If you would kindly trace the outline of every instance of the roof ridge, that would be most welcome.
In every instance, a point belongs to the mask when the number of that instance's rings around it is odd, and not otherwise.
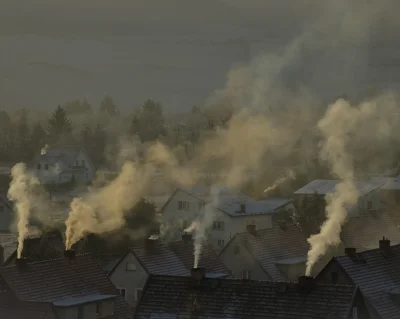
[[[66,258],[64,257],[57,257],[59,258],[46,259],[37,261],[27,262],[28,265],[32,265],[37,264],[50,262],[54,261],[63,260]],[[4,266],[0,266],[0,269],[7,269],[16,267],[15,263],[14,265]],[[89,253],[82,253],[84,254],[79,254],[75,256],[77,257],[82,257],[91,256],[91,254]]]

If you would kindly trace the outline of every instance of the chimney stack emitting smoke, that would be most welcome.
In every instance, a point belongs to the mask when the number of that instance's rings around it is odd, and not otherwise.
[[[345,247],[345,255],[346,255],[353,258],[357,256],[356,252],[356,248],[351,247],[347,247],[346,249]]]
[[[192,234],[185,232],[182,235],[182,241],[187,244],[192,242]]]
[[[255,236],[257,233],[256,229],[256,225],[252,224],[250,224],[246,226],[246,228],[248,232],[249,233]]]
[[[76,255],[75,256],[75,251],[70,249],[71,250],[65,250],[64,253],[64,257],[70,260],[74,260]]]
[[[158,239],[148,238],[146,239],[145,240],[145,250],[149,253],[151,253],[155,251],[157,242],[158,242]]]
[[[310,290],[314,288],[316,284],[316,283],[313,277],[311,276],[300,276],[298,282],[298,284],[301,289]]]
[[[25,258],[18,258],[15,260],[15,264],[16,268],[20,271],[22,271],[26,270],[27,266],[27,259]]]
[[[390,240],[384,237],[383,238],[382,240],[379,240],[379,248],[382,252],[383,253],[388,256],[389,254],[390,256],[391,252]]]
[[[191,271],[191,277],[198,282],[202,281],[205,277],[206,272],[205,268],[197,267],[199,268],[192,268]]]

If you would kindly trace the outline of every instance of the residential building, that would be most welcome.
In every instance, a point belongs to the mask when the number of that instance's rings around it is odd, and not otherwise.
[[[346,248],[344,256],[334,257],[315,278],[315,282],[322,283],[345,285],[357,285],[366,302],[367,308],[372,319],[381,319],[398,318],[400,311],[399,294],[400,296],[400,273],[399,269],[400,261],[400,245],[391,246],[390,241],[384,237],[379,242],[379,248],[367,251],[359,252],[354,248]]]
[[[15,216],[12,203],[9,201],[6,194],[0,193],[0,232],[9,232],[15,219]]]
[[[256,225],[257,229],[272,228],[274,215],[285,210],[293,210],[294,207],[291,200],[268,199],[257,201],[245,195],[231,190],[225,187],[216,186],[212,189],[209,187],[196,186],[189,190],[177,189],[165,204],[160,212],[163,217],[164,226],[168,229],[178,229],[179,233],[197,219],[200,219],[209,224],[206,235],[208,241],[218,250],[222,249],[229,240],[237,233],[245,231],[247,225]]]
[[[134,319],[163,318],[204,318],[271,319],[282,318],[293,319],[326,319],[330,318],[341,319],[369,319],[363,298],[356,286],[326,285],[316,284],[311,277],[302,277],[298,283],[228,279],[224,278],[210,278],[204,277],[202,269],[194,269],[191,276],[182,277],[159,275],[150,276],[147,282],[139,302],[134,311]]]
[[[0,268],[0,283],[2,287],[0,294],[0,311],[2,319],[14,319],[21,317],[20,311],[26,314],[26,318],[58,318],[73,319],[80,318],[89,319],[93,318],[122,319],[132,318],[132,310],[106,276],[97,263],[90,255],[83,255],[75,256],[72,251],[65,251],[65,257],[33,263],[27,263],[25,259],[18,259],[15,266]],[[4,318],[4,312],[9,316]],[[32,316],[28,311],[32,309]]]
[[[220,253],[220,257],[223,263],[231,270],[232,274],[235,278],[261,280],[284,281],[296,281],[298,277],[304,274],[306,268],[307,254],[309,247],[305,235],[297,225],[283,223],[280,225],[275,225],[271,228],[259,230],[256,230],[254,226],[249,226],[246,232],[235,234],[232,238]],[[319,269],[319,266],[314,269]]]
[[[95,168],[89,156],[83,147],[71,145],[65,145],[63,146],[55,146],[47,149],[35,157],[32,164],[34,170],[41,183],[46,184],[63,184],[68,183],[74,180],[78,183],[86,183],[92,181],[95,175]]]
[[[379,189],[385,183],[379,180],[368,180],[366,181],[354,181],[354,185],[359,193],[359,197],[357,205],[348,208],[349,215],[356,215],[361,210],[366,210],[373,209],[379,211],[385,207],[381,202],[380,193]],[[315,180],[295,191],[294,194],[294,199],[295,205],[298,210],[301,210],[307,198],[314,195],[321,196],[324,200],[326,195],[334,193],[337,185],[341,182],[338,180]]]
[[[109,273],[109,278],[125,297],[128,302],[131,306],[135,306],[139,298],[147,280],[150,275],[165,275],[186,276],[190,274],[190,270],[194,265],[194,244],[190,235],[184,233],[182,240],[178,242],[164,243],[160,242],[159,239],[150,239],[146,240],[144,245],[131,248]],[[230,272],[221,261],[211,246],[204,243],[201,250],[199,261],[199,266],[206,267],[213,276],[229,276]]]

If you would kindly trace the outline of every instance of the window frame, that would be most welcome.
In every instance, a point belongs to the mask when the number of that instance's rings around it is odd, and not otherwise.
[[[41,163],[38,163],[37,165],[37,169],[40,170],[41,170]]]
[[[189,211],[190,209],[190,202],[182,200],[179,200],[178,203],[178,210],[181,211]]]
[[[143,290],[142,288],[136,288],[135,291],[135,302],[138,302],[142,294]]]
[[[117,287],[118,292],[120,296],[123,296],[126,301],[127,298],[127,289],[123,287]],[[122,295],[122,291],[124,292]]]
[[[102,314],[102,305],[99,301],[97,304],[96,302],[96,316],[101,316]]]
[[[241,269],[241,278],[245,280],[250,280],[251,278],[251,270],[247,270],[243,269],[242,271]],[[246,273],[246,277],[245,275]]]
[[[224,247],[225,243],[224,239],[219,239],[217,240],[217,244],[220,248]]]
[[[213,221],[213,224],[212,229],[215,230],[224,230],[224,221]]]

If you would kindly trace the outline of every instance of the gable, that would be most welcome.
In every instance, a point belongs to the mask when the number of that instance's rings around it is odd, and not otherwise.
[[[128,272],[128,274],[143,275],[147,275],[147,271],[136,257],[132,252],[133,251],[128,251],[119,261],[112,269],[109,273],[109,278],[113,280],[114,278],[126,275]]]

